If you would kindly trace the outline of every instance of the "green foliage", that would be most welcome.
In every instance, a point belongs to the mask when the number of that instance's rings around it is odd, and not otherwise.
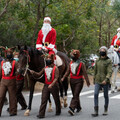
[[[118,0],[117,0],[112,4],[110,4],[110,0],[12,0],[8,5],[6,13],[1,17],[0,22],[0,45],[7,46],[12,46],[20,44],[25,45],[23,44],[30,45],[31,45],[31,40],[32,40],[35,27],[38,15],[37,16],[38,8],[39,3],[40,5],[40,19],[38,25],[37,31],[35,32],[34,41],[36,41],[38,33],[42,26],[44,16],[50,16],[52,20],[52,26],[56,29],[57,33],[57,40],[56,42],[58,50],[64,51],[63,50],[63,49],[68,51],[73,48],[74,49],[79,49],[83,54],[87,54],[96,53],[96,52],[100,46],[100,45],[104,45],[109,46],[112,38],[116,33],[116,29],[119,27],[120,23],[119,21],[120,13],[119,8],[120,10],[120,4]],[[6,4],[6,0],[1,0],[0,3],[0,13],[3,11]],[[101,30],[100,27],[100,22],[101,24]],[[109,26],[109,22],[110,24],[112,26]],[[100,33],[102,37],[100,38]]]

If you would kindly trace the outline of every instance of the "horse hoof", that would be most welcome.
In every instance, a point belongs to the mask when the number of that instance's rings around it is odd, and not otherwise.
[[[48,112],[53,112],[52,108],[48,108]]]
[[[64,104],[65,109],[68,105],[67,102],[66,104]]]
[[[117,91],[120,92],[120,88],[118,88]]]
[[[30,112],[30,110],[26,110],[24,114],[24,116],[29,116]]]

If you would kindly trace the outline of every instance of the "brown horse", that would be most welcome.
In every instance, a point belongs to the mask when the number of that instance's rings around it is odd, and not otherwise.
[[[33,76],[28,72],[27,71],[27,69],[29,69],[33,70],[37,72],[41,71],[45,66],[45,58],[43,57],[44,53],[43,52],[33,48],[25,46],[23,47],[18,46],[19,52],[20,52],[19,59],[19,72],[22,73],[26,74],[26,71],[29,77],[30,91],[29,100],[28,109],[25,113],[25,115],[29,115],[29,113],[31,109],[32,100],[34,91],[35,84],[36,82],[40,82],[44,83],[45,78],[44,77],[44,73],[40,78],[36,78]],[[60,75],[59,76],[59,80],[60,92],[60,96],[62,99],[62,103],[64,100],[64,107],[67,107],[67,103],[66,100],[68,99],[66,99],[68,87],[68,78],[64,78],[66,79],[62,82],[61,81],[62,76],[64,75],[69,67],[69,65],[68,67],[70,61],[66,54],[65,54],[61,52],[56,53],[59,55],[63,62],[63,65],[59,66],[61,67],[58,67]],[[65,99],[63,99],[63,90],[65,93]],[[48,101],[51,103],[51,100]]]

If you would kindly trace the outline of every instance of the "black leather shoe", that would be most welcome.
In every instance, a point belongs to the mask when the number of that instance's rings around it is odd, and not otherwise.
[[[10,114],[10,116],[16,116],[17,114],[15,112],[14,114]]]
[[[22,107],[21,110],[24,110],[28,107],[26,106],[27,107]]]
[[[62,113],[60,111],[60,113],[59,113],[54,114],[58,116]]]
[[[78,113],[83,109],[79,108],[75,111]]]
[[[37,118],[41,119],[42,118],[46,118],[43,116],[37,115]]]

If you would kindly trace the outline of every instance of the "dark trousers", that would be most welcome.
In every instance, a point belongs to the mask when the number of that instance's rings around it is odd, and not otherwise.
[[[80,99],[79,96],[81,91],[83,87],[83,83],[84,83],[82,79],[71,79],[70,82],[70,84],[73,96],[70,104],[70,108],[74,109],[73,110],[77,109],[81,109]]]
[[[41,99],[41,104],[39,112],[40,117],[41,116],[45,116],[45,112],[48,100],[50,96],[50,92],[51,93],[54,99],[56,107],[56,113],[61,113],[61,109],[59,95],[59,87],[57,83],[51,88],[48,88],[48,85],[44,85],[44,87],[42,91],[42,99],[41,97],[42,101]]]
[[[3,80],[2,78],[0,85],[0,115],[1,115],[4,102],[6,94],[7,90],[8,91],[9,97],[9,108],[10,106],[9,110],[10,114],[17,114],[17,106],[16,91],[16,79],[10,80]]]
[[[24,80],[17,80],[16,82],[17,86],[17,90],[16,94],[17,98],[17,102],[21,105],[22,108],[26,108],[27,106],[25,99],[22,93],[23,88],[24,84]]]
[[[105,102],[105,106],[109,107],[108,106],[109,102],[108,89],[109,91],[109,84],[103,85],[99,84],[95,84],[94,97],[94,106],[98,106],[98,99],[100,87],[101,88],[105,89],[104,90],[104,94]]]

